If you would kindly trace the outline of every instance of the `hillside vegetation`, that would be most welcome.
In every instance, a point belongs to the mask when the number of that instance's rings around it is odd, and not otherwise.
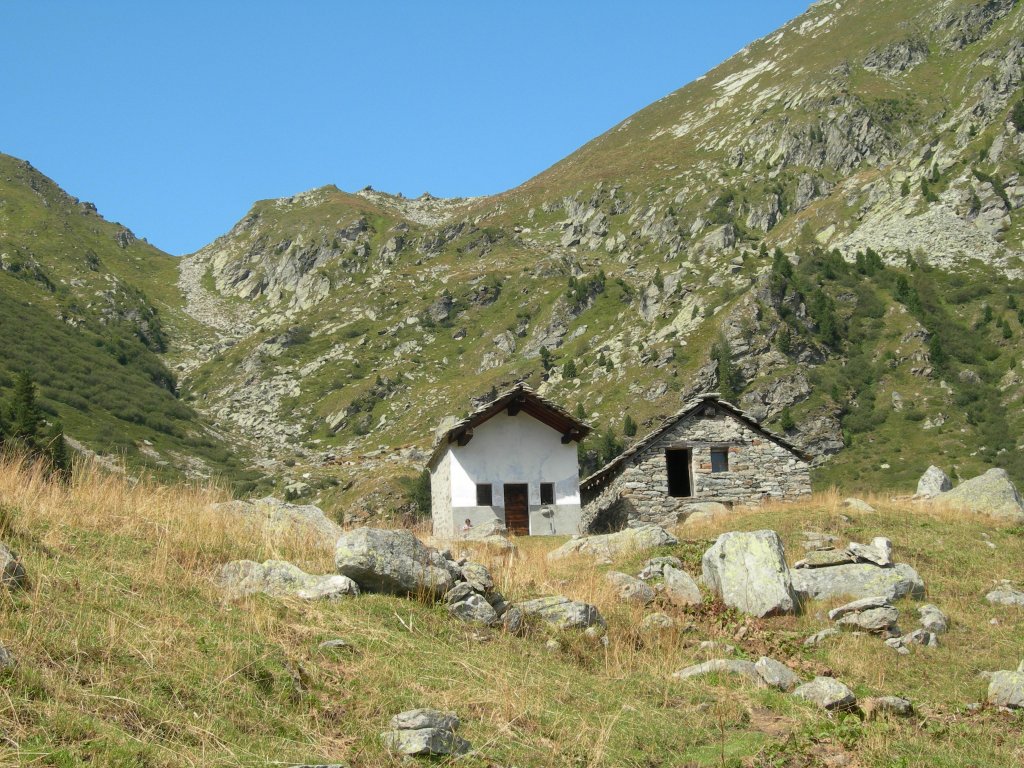
[[[795,560],[802,531],[817,530],[860,540],[883,534],[894,540],[898,559],[913,564],[928,585],[927,599],[948,613],[953,626],[940,645],[900,657],[876,638],[845,634],[815,649],[804,648],[801,639],[825,627],[827,603],[813,604],[799,617],[751,620],[710,601],[689,610],[658,606],[682,620],[684,628],[650,635],[637,629],[643,610],[619,602],[602,574],[611,567],[635,573],[647,555],[625,555],[608,567],[581,561],[549,562],[545,556],[559,541],[521,538],[513,558],[478,549],[509,599],[559,593],[594,603],[608,619],[608,645],[535,627],[524,639],[456,622],[442,607],[378,594],[319,604],[258,597],[227,603],[214,582],[221,565],[230,559],[284,557],[312,572],[329,572],[330,556],[300,541],[269,542],[208,507],[225,494],[214,487],[135,484],[81,465],[69,484],[48,481],[40,470],[6,459],[0,466],[1,538],[20,554],[31,581],[27,590],[3,595],[0,641],[18,661],[2,673],[0,762],[19,765],[220,766],[340,762],[355,766],[400,765],[383,751],[378,735],[395,712],[421,706],[454,709],[463,720],[462,733],[477,750],[457,765],[610,766],[748,765],[778,766],[858,765],[863,766],[1010,766],[1024,759],[1021,716],[966,705],[985,699],[983,670],[1014,669],[1024,655],[1021,610],[987,605],[982,597],[996,579],[1018,579],[1024,543],[1020,529],[998,528],[981,519],[873,496],[874,514],[840,508],[838,495],[819,495],[805,503],[736,514],[710,527],[679,530],[680,545],[647,554],[675,554],[696,574],[700,556],[720,530],[776,529]],[[791,697],[722,677],[674,682],[671,673],[712,653],[697,646],[706,639],[733,644],[740,659],[772,654],[806,678],[831,672],[859,695],[896,694],[912,699],[917,714],[906,721],[827,715]],[[319,649],[319,643],[337,637],[350,644],[339,650]],[[914,603],[900,601],[901,615],[915,617]],[[561,643],[557,652],[544,646],[553,637]]]

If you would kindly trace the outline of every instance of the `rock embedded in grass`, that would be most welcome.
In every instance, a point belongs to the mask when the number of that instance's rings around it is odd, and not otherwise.
[[[559,595],[539,598],[517,603],[513,607],[518,609],[525,616],[536,616],[548,623],[554,625],[560,629],[583,629],[595,625],[605,626],[605,621],[595,606],[579,601],[574,601],[567,597]]]
[[[934,497],[936,501],[964,511],[985,515],[998,520],[1016,524],[1024,523],[1024,502],[1006,471],[999,468],[993,468],[979,476],[963,482],[958,487]]]
[[[866,719],[872,720],[881,715],[900,717],[910,717],[913,713],[913,706],[910,700],[895,696],[870,697],[862,703],[861,707],[865,714]]]
[[[677,624],[676,620],[666,614],[660,612],[656,612],[645,616],[640,625],[641,630],[646,631],[655,631],[666,630],[674,628]]]
[[[448,605],[447,610],[453,616],[465,622],[481,624],[487,626],[492,626],[499,623],[499,617],[496,611],[484,597],[475,593],[462,600]]]
[[[991,674],[987,699],[989,704],[995,706],[1006,707],[1014,709],[1024,709],[1024,671],[998,671]]]
[[[683,607],[701,604],[703,599],[698,585],[690,575],[681,569],[666,565],[663,570],[664,580],[662,587],[663,593],[670,603],[676,606]]]
[[[839,636],[840,632],[834,628],[827,628],[810,636],[803,641],[803,645],[806,647],[812,647],[820,645],[826,639]]]
[[[295,597],[308,600],[334,599],[359,595],[359,587],[353,580],[341,575],[318,575],[308,574],[293,564],[285,561],[269,560],[262,563],[246,560],[241,560],[224,564],[219,579],[220,586],[234,599],[259,593],[277,597]]]
[[[703,577],[708,588],[728,606],[750,615],[760,617],[795,613],[796,603],[782,543],[775,531],[761,530],[750,532],[731,532],[720,535],[713,546],[706,551],[702,558]]]
[[[920,478],[917,487],[915,498],[926,499],[930,499],[939,496],[939,495],[952,489],[952,484],[948,476],[944,471],[932,464]]]
[[[549,553],[547,557],[553,560],[579,554],[610,561],[619,555],[678,544],[678,540],[658,525],[645,525],[635,528],[628,528],[617,533],[579,537],[570,540],[557,549]]]
[[[4,543],[0,541],[0,581],[7,589],[21,589],[25,587],[27,582],[27,574],[17,554],[11,551]]]
[[[799,686],[793,691],[793,695],[797,697],[813,703],[822,708],[832,711],[843,711],[853,709],[856,705],[856,697],[852,690],[834,678],[818,676],[812,681]]]
[[[936,635],[943,634],[948,631],[949,623],[948,617],[936,606],[932,604],[926,604],[919,607],[918,610],[921,625],[923,629]]]
[[[985,598],[988,603],[1007,606],[1024,607],[1024,591],[1014,587],[1009,581],[1004,581],[995,589],[986,594]]]
[[[665,556],[648,559],[637,577],[643,580],[649,580],[664,576],[664,570],[668,566],[678,569],[682,568],[682,562],[679,558],[672,556]]]
[[[864,513],[872,513],[876,511],[870,504],[858,498],[849,497],[843,500],[843,506],[854,511]]]
[[[12,653],[4,646],[0,645],[0,669],[8,669],[14,667],[16,664],[16,660]]]
[[[430,756],[461,755],[469,751],[471,745],[455,733],[460,724],[458,717],[453,713],[427,709],[417,709],[401,713],[392,718],[390,725],[392,730],[384,732],[381,736],[386,747],[392,752],[408,756]]]
[[[339,573],[352,579],[365,591],[406,596],[423,595],[436,598],[450,590],[461,573],[456,565],[431,548],[424,545],[409,531],[360,528],[348,532],[339,538],[335,551],[335,564]]]
[[[879,595],[891,601],[906,596],[917,598],[924,597],[925,585],[919,575],[909,564],[895,563],[892,567],[882,568],[872,563],[856,563],[831,567],[794,569],[792,573],[792,587],[801,600],[810,599],[821,600],[842,597],[864,598]]]
[[[640,579],[618,571],[612,571],[605,574],[606,580],[616,588],[617,596],[624,601],[637,603],[644,606],[649,605],[655,600],[656,594],[653,588]]]
[[[793,691],[800,683],[800,679],[790,668],[778,661],[769,657],[762,656],[754,665],[757,672],[768,686],[772,687],[784,692]]]
[[[744,660],[722,659],[714,659],[685,668],[673,674],[672,677],[679,680],[684,680],[714,674],[729,674],[738,675],[758,685],[764,685],[764,680],[758,671],[754,663]]]

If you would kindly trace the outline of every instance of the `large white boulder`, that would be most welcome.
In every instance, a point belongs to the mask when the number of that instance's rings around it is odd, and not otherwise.
[[[749,532],[731,532],[720,535],[713,546],[704,553],[702,560],[703,577],[708,588],[728,605],[750,615],[761,617],[796,612],[796,602],[781,540],[776,532],[768,530]]]
[[[222,569],[219,581],[220,585],[230,597],[237,598],[258,593],[279,597],[289,596],[307,600],[336,599],[360,594],[356,583],[345,576],[336,574],[324,575],[308,574],[293,564],[285,561],[269,560],[262,563],[246,560],[228,562]]]
[[[915,497],[926,499],[934,498],[942,493],[952,489],[952,484],[949,478],[944,471],[932,464],[924,473],[919,480]]]
[[[981,475],[964,482],[955,488],[936,497],[937,501],[965,511],[986,515],[996,519],[1016,524],[1024,523],[1024,502],[1006,471],[998,468],[993,468]]]
[[[440,597],[454,586],[457,567],[435,550],[424,545],[409,531],[359,528],[344,534],[337,542],[335,550],[335,564],[339,573],[352,579],[365,591],[402,595],[421,595],[429,597]]]
[[[925,585],[915,569],[904,563],[896,563],[889,567],[883,568],[871,563],[857,563],[818,568],[801,568],[792,571],[792,587],[800,599],[828,599],[840,597],[865,598],[879,596],[892,601],[908,595],[915,598],[923,598]]]

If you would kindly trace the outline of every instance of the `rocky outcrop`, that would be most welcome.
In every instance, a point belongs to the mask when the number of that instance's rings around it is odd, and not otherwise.
[[[358,528],[343,535],[337,542],[335,552],[335,564],[339,573],[352,579],[365,591],[411,596],[441,597],[454,585],[456,567],[435,550],[424,545],[409,531]]]
[[[955,488],[936,497],[935,501],[960,510],[988,516],[999,521],[1016,524],[1024,523],[1024,504],[1019,493],[1005,470],[994,467],[978,477],[965,481]]]
[[[781,540],[774,531],[763,530],[752,532],[734,532],[722,534],[711,548],[703,554],[702,563],[704,581],[708,588],[727,605],[750,615],[762,617],[796,612],[796,602]]]
[[[952,484],[948,476],[944,471],[932,464],[921,477],[918,483],[915,498],[929,499],[934,498],[952,489]]]

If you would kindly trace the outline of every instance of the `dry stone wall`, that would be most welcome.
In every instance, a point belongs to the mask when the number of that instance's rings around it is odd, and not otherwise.
[[[810,464],[791,451],[756,431],[728,413],[716,408],[713,415],[705,415],[701,410],[685,417],[664,432],[651,444],[629,459],[616,477],[593,498],[585,498],[584,527],[592,529],[617,528],[639,523],[673,525],[685,519],[697,504],[716,501],[728,505],[757,503],[769,499],[793,499],[810,494]],[[688,448],[692,451],[691,473],[693,494],[688,497],[669,496],[666,450]],[[712,472],[712,448],[728,448],[728,471]]]

